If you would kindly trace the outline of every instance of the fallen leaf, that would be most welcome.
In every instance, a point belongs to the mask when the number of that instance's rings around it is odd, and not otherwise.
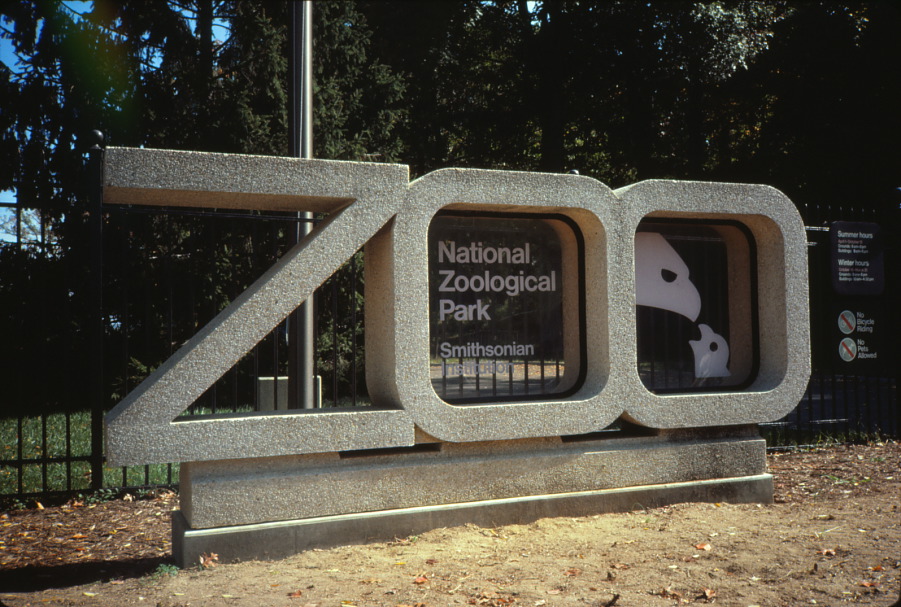
[[[300,598],[303,594],[301,590],[297,590],[286,595],[290,598]]]
[[[709,588],[702,588],[701,595],[697,598],[702,598],[708,602],[712,600],[712,599],[716,597],[716,590]]]
[[[681,592],[672,589],[670,585],[662,590],[658,593],[660,597],[666,598],[681,599],[683,595]]]
[[[871,588],[874,588],[879,586],[878,582],[862,581],[860,584],[860,586]]]
[[[413,581],[414,584],[421,585],[426,583],[429,581],[427,577],[423,575],[416,577]]]
[[[581,574],[582,573],[581,569],[575,568],[570,568],[564,571],[564,576],[571,577],[575,577]]]
[[[41,502],[35,502],[35,505],[36,509],[40,510],[44,510],[45,508],[42,504]]]
[[[430,558],[426,560],[425,563],[429,565],[433,565],[437,563],[438,562],[437,560],[433,558]]]
[[[97,593],[87,592],[83,592],[83,595],[87,597],[93,597],[97,596]]]
[[[710,551],[712,548],[711,544],[704,542],[706,543],[701,543],[694,545],[694,548],[699,550]]]
[[[882,571],[885,569],[880,565],[876,565],[878,566],[867,568],[870,570],[875,572]]]
[[[76,540],[81,539],[85,539],[88,537],[87,536],[83,534],[78,533],[73,535],[72,535],[70,539]]]
[[[629,569],[630,565],[623,563],[615,563],[611,565],[611,568],[616,569]]]
[[[201,568],[205,569],[217,566],[218,561],[218,553],[202,553],[199,558],[199,563]]]

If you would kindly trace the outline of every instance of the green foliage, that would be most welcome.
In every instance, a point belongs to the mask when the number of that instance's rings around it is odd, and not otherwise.
[[[838,445],[853,444],[865,444],[878,443],[887,439],[888,435],[879,430],[868,430],[861,428],[852,428],[825,430],[795,429],[788,429],[778,426],[761,426],[761,435],[766,441],[768,448],[795,449],[820,448]]]
[[[176,565],[168,563],[161,563],[151,575],[151,577],[155,580],[167,577],[176,577],[179,573],[180,569]]]
[[[885,70],[901,61],[901,46],[895,33],[901,25],[901,10],[892,3],[805,3],[785,1],[626,3],[588,1],[535,2],[508,0],[500,2],[419,2],[411,4],[364,2],[359,5],[374,28],[374,52],[399,72],[407,74],[410,117],[404,136],[404,158],[419,173],[450,165],[556,171],[574,169],[617,187],[645,178],[684,178],[769,183],[786,191],[797,203],[876,206],[889,205],[895,183],[901,120],[892,107],[901,83]]]
[[[401,144],[395,131],[407,115],[402,102],[406,86],[393,70],[371,56],[371,35],[365,18],[351,2],[325,1],[314,4],[314,64],[314,156],[321,158],[386,162],[402,161],[400,154]]]
[[[417,174],[447,165],[552,170],[576,168],[616,186],[647,177],[717,178],[769,182],[813,200],[843,202],[860,181],[873,201],[890,195],[901,123],[893,106],[901,85],[883,69],[899,60],[899,9],[890,3],[791,3],[780,0],[654,3],[484,1],[346,2],[327,0],[315,4],[315,152],[318,157],[410,162]],[[194,0],[180,3],[98,2],[80,18],[62,3],[18,2],[4,10],[4,36],[13,43],[22,63],[0,69],[9,102],[0,125],[0,187],[14,187],[20,199],[58,210],[56,221],[64,221],[61,210],[75,202],[82,169],[74,155],[90,128],[103,128],[115,144],[267,154],[286,153],[287,10],[284,2]]]
[[[101,488],[101,489],[85,494],[79,494],[79,498],[86,504],[97,504],[109,502],[115,500],[118,495],[118,490],[111,488]]]
[[[91,415],[88,411],[0,419],[0,460],[13,461],[20,458],[27,460],[56,459],[43,463],[36,461],[22,465],[22,493],[33,493],[63,491],[85,491],[91,488],[91,467],[88,461],[64,462],[69,457],[85,457],[91,455]],[[165,464],[125,469],[104,468],[103,490],[98,493],[84,493],[87,500],[102,500],[115,497],[119,491],[108,488],[113,487],[172,484],[178,481],[178,468],[174,467],[171,481]],[[17,466],[0,464],[0,496],[19,494],[19,471]]]

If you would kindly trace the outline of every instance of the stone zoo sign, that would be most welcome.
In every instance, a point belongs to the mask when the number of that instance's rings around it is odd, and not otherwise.
[[[801,400],[809,375],[806,238],[794,204],[776,189],[758,185],[647,180],[615,191],[584,176],[461,169],[442,169],[410,182],[406,165],[397,165],[117,148],[105,150],[103,195],[105,203],[320,212],[327,218],[120,403],[106,418],[109,465],[181,462],[181,509],[173,518],[175,558],[190,563],[200,551],[215,551],[223,558],[274,558],[315,546],[401,535],[466,522],[493,523],[621,509],[690,499],[769,501],[773,490],[756,424],[781,418]],[[366,377],[372,407],[305,410],[180,418],[182,412],[361,248],[365,247],[365,303]],[[635,431],[603,433],[619,419]]]

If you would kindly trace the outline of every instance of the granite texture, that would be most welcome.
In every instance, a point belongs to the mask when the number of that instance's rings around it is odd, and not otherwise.
[[[582,434],[599,431],[621,416],[641,425],[662,429],[752,424],[778,419],[798,404],[810,374],[805,233],[794,204],[775,189],[756,185],[665,181],[642,182],[614,192],[598,181],[582,176],[446,168],[409,183],[407,166],[152,150],[109,148],[104,164],[104,201],[110,203],[325,212],[329,217],[122,401],[106,418],[109,465],[229,460],[408,446],[420,441],[481,442]],[[564,344],[566,369],[583,369],[585,380],[571,396],[528,402],[455,406],[442,401],[433,390],[429,376],[428,275],[427,231],[430,221],[440,209],[528,213],[560,213],[575,222],[585,241],[585,357],[579,355],[574,287],[564,287]],[[660,396],[645,390],[637,374],[635,310],[635,231],[642,218],[671,217],[740,221],[751,231],[756,246],[760,348],[759,371],[747,389]],[[366,245],[366,384],[375,406],[370,409],[297,411],[173,420],[335,271],[353,252]],[[740,306],[729,312],[741,317],[751,311]]]
[[[716,479],[753,476],[766,472],[765,441],[758,437],[733,437],[727,438],[674,438],[666,436],[600,439],[568,442],[555,438],[479,443],[443,443],[436,451],[346,456],[327,454],[191,463],[182,466],[181,511],[191,528],[207,528],[446,504]]]
[[[173,420],[325,281],[398,211],[408,180],[407,166],[135,149],[113,148],[106,150],[104,169],[104,203],[114,202],[199,207],[231,206],[249,209],[329,212],[327,218],[132,392],[106,416],[108,465],[132,465],[157,462],[214,460],[413,444],[414,431],[408,415],[400,410],[328,411],[296,411],[289,414],[209,417],[177,422]]]
[[[382,211],[392,211],[409,179],[409,171],[406,165],[198,152],[110,147],[105,150],[103,181],[105,203],[287,211],[332,212],[354,201],[376,202]]]

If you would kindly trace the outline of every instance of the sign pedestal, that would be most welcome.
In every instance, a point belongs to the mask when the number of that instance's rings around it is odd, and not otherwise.
[[[424,443],[410,449],[192,463],[182,465],[180,511],[173,514],[173,554],[180,567],[189,566],[203,553],[217,553],[223,562],[257,559],[278,559],[310,549],[404,537],[436,528],[468,524],[486,525],[520,524],[551,516],[581,516],[656,507],[686,501],[745,503],[770,503],[773,495],[772,476],[766,473],[765,444],[754,426],[716,430],[655,431],[652,435],[606,438],[597,435],[466,444],[452,443]]]

